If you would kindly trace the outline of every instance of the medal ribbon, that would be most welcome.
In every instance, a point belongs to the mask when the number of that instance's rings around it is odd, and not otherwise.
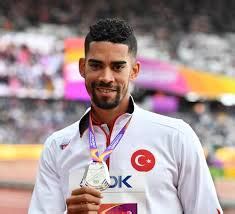
[[[90,151],[92,158],[93,161],[98,162],[106,161],[109,157],[113,151],[119,143],[123,136],[128,126],[131,119],[131,116],[129,119],[122,129],[119,132],[116,136],[110,143],[110,144],[100,156],[99,155],[97,146],[96,142],[95,135],[92,123],[91,114],[90,112],[89,114],[89,139]]]

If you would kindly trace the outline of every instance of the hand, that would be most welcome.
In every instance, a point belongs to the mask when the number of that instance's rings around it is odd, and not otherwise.
[[[93,188],[87,187],[82,187],[72,191],[71,197],[67,198],[66,202],[67,206],[67,213],[70,214],[76,213],[77,214],[97,214],[100,207],[101,201],[102,195],[101,197],[101,192]]]

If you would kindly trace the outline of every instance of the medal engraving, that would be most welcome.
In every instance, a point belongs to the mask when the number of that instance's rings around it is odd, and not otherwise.
[[[88,186],[96,189],[102,191],[106,189],[110,186],[110,182],[111,183],[109,174],[108,169],[105,163],[103,162],[91,162],[88,167],[84,175],[83,179],[81,183],[81,186]]]

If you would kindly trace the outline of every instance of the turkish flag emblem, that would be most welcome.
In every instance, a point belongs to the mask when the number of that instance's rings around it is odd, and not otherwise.
[[[142,149],[140,150],[136,150],[138,151],[134,152],[131,158],[131,162],[133,167],[138,171],[142,171],[145,172],[149,171],[154,167],[155,163],[155,158],[153,154],[147,150]]]

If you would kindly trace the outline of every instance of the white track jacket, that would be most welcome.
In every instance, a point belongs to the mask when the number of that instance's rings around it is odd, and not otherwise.
[[[125,213],[141,213],[140,203],[144,204],[145,214],[222,214],[223,212],[219,204],[213,182],[205,160],[204,154],[199,139],[189,125],[179,119],[175,119],[150,112],[142,109],[133,103],[134,109],[132,114],[127,113],[118,117],[110,134],[106,125],[94,126],[95,135],[98,149],[101,152],[106,148],[107,142],[113,139],[131,116],[132,116],[130,123],[123,137],[111,155],[109,162],[109,169],[112,179],[112,188],[120,193],[120,198],[126,199],[123,201],[111,201],[110,204],[122,204],[121,210]],[[69,180],[70,175],[73,170],[85,170],[91,159],[88,140],[88,129],[85,129],[83,133],[80,133],[79,124],[88,116],[89,108],[81,120],[61,130],[54,133],[46,140],[39,164],[39,168],[29,210],[29,214],[59,214],[66,213],[66,198],[70,196],[71,192],[69,188]],[[135,192],[135,187],[139,185],[144,197],[135,199],[135,194],[138,196],[138,191]],[[127,212],[126,207],[134,207],[135,211]],[[78,173],[78,185],[83,175],[84,174]],[[128,198],[128,194],[134,193],[133,197]],[[130,205],[122,206],[126,203]],[[113,213],[118,213],[118,211],[113,211]]]

